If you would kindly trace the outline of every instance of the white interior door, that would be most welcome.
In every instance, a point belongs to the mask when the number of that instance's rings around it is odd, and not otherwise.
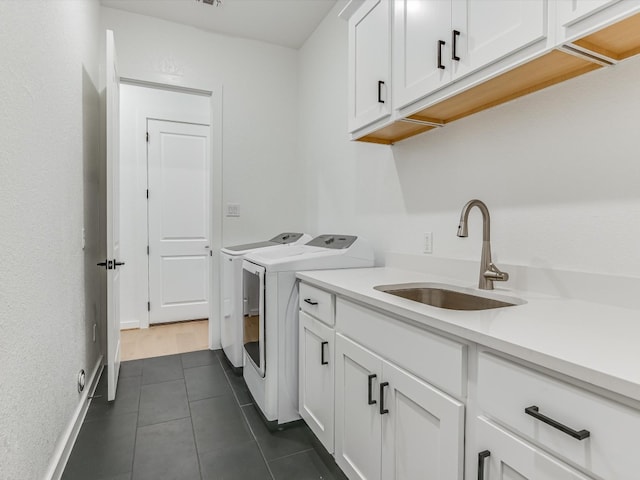
[[[148,181],[149,193],[148,206],[149,258],[149,319],[151,324],[176,321],[209,318],[210,220],[210,126],[148,119]]]
[[[115,400],[120,364],[120,267],[122,262],[120,258],[120,238],[119,193],[120,186],[119,163],[119,81],[113,31],[107,30],[106,45],[106,172],[107,256],[106,262],[107,274],[107,353],[108,401]]]

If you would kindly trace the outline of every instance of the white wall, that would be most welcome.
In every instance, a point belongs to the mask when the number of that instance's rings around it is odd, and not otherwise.
[[[147,145],[145,136],[147,127],[147,118],[162,119],[182,122],[208,124],[211,118],[210,107],[210,97],[206,96],[127,84],[122,84],[120,91],[120,138],[121,186],[120,193],[121,243],[121,257],[126,260],[127,268],[121,270],[121,289],[120,304],[121,324],[123,328],[148,327],[147,301],[149,300],[148,259],[146,252],[148,241],[147,199],[145,193],[147,186]]]
[[[300,50],[300,154],[307,176],[307,208],[315,230],[361,234],[369,238],[376,247],[378,263],[384,263],[384,251],[421,255],[423,232],[434,232],[433,256],[479,261],[481,245],[480,213],[472,211],[469,239],[455,237],[461,207],[473,197],[485,200],[491,212],[492,242],[495,262],[639,277],[640,273],[640,97],[640,58],[633,58],[615,67],[585,75],[402,142],[391,147],[347,141],[347,22],[337,18],[338,5]]]
[[[295,231],[304,227],[304,204],[298,200],[304,186],[300,182],[302,165],[296,155],[297,101],[297,50],[212,33],[162,20],[102,7],[102,25],[114,31],[121,76],[160,83],[207,90],[213,84],[223,85],[223,156],[222,204],[239,203],[242,215],[238,218],[223,218],[222,245],[230,245],[259,240],[284,231]]]
[[[94,343],[92,339],[93,324],[100,321],[96,264],[100,248],[98,196],[99,158],[98,25],[99,7],[96,1],[61,1],[0,2],[0,63],[3,67],[0,79],[0,315],[0,478],[10,480],[42,479],[78,404],[77,375],[81,367],[90,375],[99,357],[100,338]],[[82,249],[82,226],[86,229],[86,249]]]

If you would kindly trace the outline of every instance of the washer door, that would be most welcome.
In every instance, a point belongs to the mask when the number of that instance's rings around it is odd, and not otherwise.
[[[243,343],[246,356],[263,379],[265,375],[265,299],[265,271],[264,267],[254,264],[245,260],[243,263],[243,278],[242,282],[243,290]]]

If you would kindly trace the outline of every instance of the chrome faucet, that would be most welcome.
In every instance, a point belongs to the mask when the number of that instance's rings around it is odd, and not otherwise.
[[[487,207],[481,200],[475,199],[466,203],[462,210],[457,235],[459,237],[468,237],[468,229],[467,224],[469,212],[474,206],[478,207],[482,213],[483,219],[483,240],[481,258],[479,281],[479,289],[492,290],[494,281],[507,281],[509,277],[508,273],[500,271],[492,262],[491,256],[490,237],[490,215]]]

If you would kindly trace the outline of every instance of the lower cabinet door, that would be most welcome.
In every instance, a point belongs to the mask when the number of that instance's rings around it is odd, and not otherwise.
[[[480,416],[477,420],[478,450],[479,457],[477,480],[591,480],[590,478],[578,472],[562,462],[552,457],[530,444],[486,420]]]
[[[335,400],[335,461],[350,480],[381,480],[381,461],[380,457],[381,441],[381,422],[379,410],[379,385],[382,366],[382,359],[339,334],[336,335]]]
[[[430,385],[391,364],[384,362],[383,367],[384,388],[380,391],[382,406],[382,479],[387,480],[415,479],[462,480],[464,475],[464,405]]]
[[[301,311],[300,315],[299,344],[299,410],[300,414],[310,428],[322,443],[329,453],[333,453],[334,447],[334,330]]]

